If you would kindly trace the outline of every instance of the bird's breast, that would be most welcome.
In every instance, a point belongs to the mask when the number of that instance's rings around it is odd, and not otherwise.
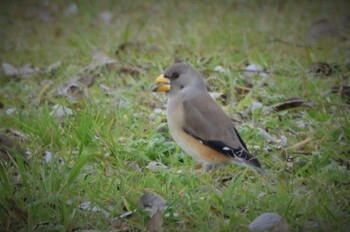
[[[194,140],[194,138],[186,133],[185,134],[184,127],[184,114],[183,105],[181,101],[176,101],[172,99],[168,99],[167,112],[167,120],[169,128],[170,133],[173,138],[175,141],[182,149],[196,160],[200,162],[203,162],[203,160],[195,148],[192,143],[195,142],[199,142],[197,141],[191,141],[189,140]]]
[[[173,138],[178,145],[188,154],[194,159],[199,162],[204,163],[210,164],[215,163],[219,163],[226,164],[231,162],[230,158],[208,147],[203,144],[198,140],[192,136],[185,132],[184,127],[185,129],[184,120],[184,112],[182,103],[168,101],[167,115],[167,119],[170,133]]]

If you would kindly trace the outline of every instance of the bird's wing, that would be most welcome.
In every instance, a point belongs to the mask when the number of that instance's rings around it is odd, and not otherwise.
[[[183,101],[184,117],[184,131],[198,140],[205,145],[221,153],[230,157],[239,162],[244,162],[256,167],[260,168],[261,166],[257,158],[250,154],[244,142],[228,117],[216,102],[209,96],[202,95],[198,97]]]

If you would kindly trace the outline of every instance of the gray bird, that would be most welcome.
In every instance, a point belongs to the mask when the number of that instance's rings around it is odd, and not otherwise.
[[[252,167],[261,172],[261,165],[258,159],[249,152],[246,145],[228,116],[209,94],[199,72],[192,67],[188,65],[180,63],[175,63],[167,68],[162,75],[157,78],[153,87],[153,91],[158,92],[166,92],[168,96],[167,109],[167,120],[170,132],[173,138],[180,147],[194,159],[203,164],[204,169],[208,170],[214,167],[230,164],[235,164]]]

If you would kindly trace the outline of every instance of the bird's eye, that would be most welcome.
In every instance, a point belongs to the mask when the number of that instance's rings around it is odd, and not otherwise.
[[[171,78],[173,79],[177,79],[179,76],[180,75],[176,72],[172,74]]]

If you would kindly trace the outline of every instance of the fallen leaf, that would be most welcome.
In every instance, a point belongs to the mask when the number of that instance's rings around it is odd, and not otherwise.
[[[113,67],[119,64],[120,63],[116,60],[112,58],[111,58],[104,53],[98,50],[94,50],[92,55],[93,63],[89,66],[93,68],[91,69],[94,70],[98,67],[105,66],[109,67]]]
[[[152,217],[148,223],[147,224],[147,231],[150,232],[158,232],[162,231],[163,220],[162,215],[160,210],[158,210]]]
[[[303,146],[308,143],[313,139],[311,138],[308,138],[304,139],[304,140],[297,143],[290,147],[289,149],[299,149]]]
[[[17,137],[22,141],[24,142],[28,140],[28,137],[23,133],[17,130],[11,129],[11,127],[8,131],[8,132]]]
[[[245,78],[249,79],[256,75],[263,78],[268,77],[268,73],[264,71],[262,67],[260,65],[252,63],[253,64],[249,64],[246,66],[244,74],[243,74]]]
[[[283,142],[283,140],[282,139],[278,139],[275,137],[269,134],[265,129],[258,127],[259,134],[263,136],[267,142],[271,142],[276,143],[278,144]]]
[[[19,73],[18,69],[7,63],[4,63],[3,62],[2,67],[4,71],[5,75],[10,76],[18,76],[19,74]]]
[[[6,110],[6,114],[8,115],[12,115],[13,113],[17,113],[17,109],[15,108],[9,108]]]
[[[115,55],[119,56],[118,55],[123,52],[133,52],[148,51],[152,50],[157,51],[163,50],[162,49],[159,45],[155,44],[146,44],[131,42],[126,42],[121,44],[120,44],[116,50],[115,51]]]
[[[35,67],[31,64],[26,64],[22,66],[19,69],[19,76],[21,77],[28,78],[38,73],[39,71],[40,73],[40,69],[36,67]]]
[[[244,110],[239,112],[239,115],[243,118],[248,118],[248,115],[252,112],[257,109],[263,108],[263,104],[262,103],[257,101],[253,101],[250,107],[249,107]]]
[[[309,68],[309,71],[316,74],[321,75],[329,76],[337,72],[339,72],[339,65],[337,64],[330,64],[323,62],[314,62],[316,63],[312,63]]]
[[[128,211],[124,213],[119,216],[120,219],[129,218],[127,217],[133,216],[131,215],[135,212],[133,211]]]
[[[292,156],[287,156],[286,160],[287,168],[288,169],[289,169],[293,168],[294,164],[293,160],[294,160]]]
[[[44,154],[44,160],[46,164],[47,162],[47,164],[51,162],[52,158],[52,153],[49,151],[45,151]]]
[[[70,108],[61,106],[57,104],[52,107],[52,112],[51,110],[50,115],[55,116],[56,120],[60,120],[59,121],[63,120],[68,116],[69,116],[73,114],[73,112]]]
[[[227,69],[219,65],[220,66],[215,66],[214,69],[215,72],[224,73],[225,74],[229,73],[229,69]]]
[[[104,93],[108,95],[111,94],[111,88],[103,84],[99,84],[101,85],[99,86],[104,92]]]
[[[295,121],[296,126],[299,128],[305,128],[306,124],[305,126],[305,121],[301,119],[302,120],[299,120]]]
[[[95,212],[101,212],[105,217],[109,217],[110,215],[110,213],[105,210],[100,208],[100,207],[97,206],[92,204],[93,203],[89,201],[85,201],[87,202],[84,202],[79,205],[79,209],[84,211]]]
[[[21,77],[28,78],[40,72],[40,69],[36,67],[35,67],[31,64],[25,64],[22,66],[18,68],[16,68],[13,66],[7,63],[3,63],[2,65],[5,75],[15,77]]]
[[[158,212],[156,211],[160,211],[164,209],[166,205],[166,200],[156,193],[148,191],[144,191],[144,193],[138,201],[137,203],[138,207],[148,212],[151,217],[152,217]]]
[[[83,84],[87,87],[88,87],[92,86],[95,81],[97,77],[97,75],[90,74],[86,74],[84,75],[78,76],[76,81]]]
[[[70,102],[75,102],[77,98],[79,98],[84,95],[85,96],[87,96],[87,88],[86,90],[85,86],[80,85],[77,83],[70,83],[70,84],[61,91],[60,90],[60,95],[67,96],[73,98],[74,98],[74,100],[70,100]]]
[[[257,101],[253,101],[250,107],[250,110],[253,111],[257,109],[263,108],[263,104],[262,103]]]
[[[236,94],[240,94],[240,95],[249,93],[250,92],[252,88],[247,86],[243,86],[236,84],[234,87],[236,92],[238,93]],[[243,81],[247,84],[252,86],[252,84],[247,81]]]
[[[169,167],[159,162],[153,161],[152,161],[148,163],[146,167],[146,168],[151,170],[164,169],[168,169]]]
[[[142,46],[142,44],[138,43],[127,42],[120,44],[116,50],[115,53],[117,55],[121,52],[127,50],[125,49],[134,48],[140,49]]]
[[[124,164],[128,167],[132,170],[132,171],[141,173],[142,172],[142,168],[140,167],[136,161],[128,161]]]
[[[84,75],[76,76],[70,81],[61,86],[58,87],[58,95],[61,96],[67,97],[68,99],[71,103],[75,103],[77,100],[83,96],[88,98],[88,90],[87,88],[91,86],[94,82],[97,77],[97,75],[90,74],[86,74]]]
[[[282,102],[269,107],[264,107],[263,112],[264,115],[266,115],[270,114],[274,112],[277,112],[289,109],[303,106],[308,107],[313,107],[313,102],[302,98],[293,97],[295,98],[290,98]]]
[[[137,67],[124,64],[124,65],[121,66],[119,70],[120,73],[125,73],[129,74],[133,76],[133,75],[137,75],[141,74],[145,75],[147,73],[142,69]]]
[[[50,65],[46,68],[46,72],[51,73],[52,73],[57,70],[60,65],[61,65],[61,61],[57,61],[57,62]]]

